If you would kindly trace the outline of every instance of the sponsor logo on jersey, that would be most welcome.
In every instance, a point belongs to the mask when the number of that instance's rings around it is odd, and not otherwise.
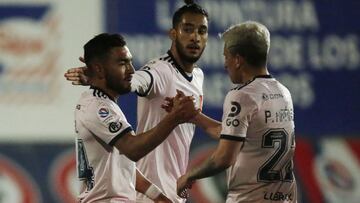
[[[228,113],[228,118],[226,120],[226,124],[227,126],[231,126],[231,125],[235,127],[239,126],[240,123],[238,119],[234,118],[232,118],[240,114],[241,110],[241,105],[237,102],[233,101],[231,103],[232,107],[231,107],[229,115]]]
[[[232,108],[231,106],[231,111],[228,115],[228,117],[234,117],[236,116],[240,113],[241,109],[241,105],[237,102],[233,101],[231,102]]]
[[[268,100],[277,99],[284,98],[283,94],[277,93],[273,94],[269,94],[263,93],[263,97],[262,95],[263,100],[267,101]]]
[[[109,114],[109,110],[106,108],[100,108],[98,112],[98,113],[102,119],[103,118],[104,118],[108,116]]]
[[[266,200],[279,201],[291,201],[293,200],[293,196],[290,192],[290,194],[286,194],[281,192],[272,193],[273,192],[269,193],[265,193],[264,195],[264,199]]]
[[[109,130],[111,133],[115,133],[119,131],[121,129],[122,125],[122,123],[120,122],[111,122],[109,125]]]

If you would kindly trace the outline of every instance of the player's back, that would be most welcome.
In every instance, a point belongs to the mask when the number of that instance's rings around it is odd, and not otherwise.
[[[283,85],[273,78],[269,77],[257,78],[242,87],[236,88],[229,92],[227,97],[239,104],[240,111],[247,112],[248,125],[243,147],[240,152],[234,165],[228,169],[228,182],[229,190],[227,202],[296,202],[296,185],[293,173],[293,158],[295,147],[294,132],[293,109],[293,105],[290,93]],[[224,115],[234,124],[231,115]]]

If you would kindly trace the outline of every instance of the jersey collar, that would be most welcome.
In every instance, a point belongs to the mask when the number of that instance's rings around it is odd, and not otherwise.
[[[103,90],[99,88],[94,86],[90,86],[90,89],[94,90],[93,91],[93,96],[102,98],[106,98],[104,99],[108,98],[113,101],[115,102],[113,98],[104,91]]]
[[[170,56],[171,60],[172,62],[173,60],[173,64],[176,68],[181,74],[184,78],[190,82],[192,81],[193,77],[194,76],[188,76],[185,72],[177,62],[174,57],[170,50],[168,50],[167,54]]]
[[[257,78],[274,78],[270,75],[257,75],[259,76],[255,76],[253,79],[253,80]]]

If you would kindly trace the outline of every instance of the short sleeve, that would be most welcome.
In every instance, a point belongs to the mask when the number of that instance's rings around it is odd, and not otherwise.
[[[234,90],[229,92],[225,99],[223,107],[222,128],[220,139],[226,139],[238,141],[242,141],[245,140],[248,127],[255,112],[257,112],[258,106],[257,108],[256,102],[252,99],[250,95],[240,90]]]
[[[110,145],[114,145],[117,140],[130,131],[133,135],[134,134],[133,130],[131,126],[128,122],[120,108],[115,104],[111,104],[106,102],[102,102],[98,103],[94,102],[89,107],[86,113],[86,118],[84,123],[87,128],[96,136],[102,140],[106,143]]]
[[[172,72],[170,67],[165,62],[159,61],[154,61],[149,63],[138,71],[136,71],[132,81],[132,89],[135,90],[138,95],[143,97],[148,96],[152,96],[161,94],[165,93],[172,81]]]

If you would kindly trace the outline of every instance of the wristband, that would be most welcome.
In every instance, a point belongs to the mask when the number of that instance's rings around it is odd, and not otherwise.
[[[150,185],[144,194],[148,197],[153,200],[157,198],[161,193],[162,195],[162,192],[156,185],[152,184],[153,185]]]

